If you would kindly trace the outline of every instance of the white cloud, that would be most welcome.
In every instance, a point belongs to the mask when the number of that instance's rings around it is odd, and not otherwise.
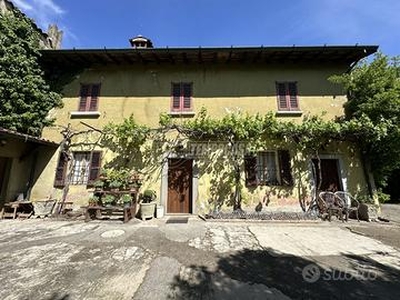
[[[23,0],[13,0],[12,2],[19,8],[25,11],[33,10],[33,7],[29,4],[27,3]]]
[[[52,0],[12,0],[17,7],[31,18],[34,19],[38,26],[43,29],[47,29],[49,24],[55,23],[59,23],[63,14],[65,14],[64,10]]]
[[[59,15],[64,13],[64,10],[59,6],[52,0],[33,0],[33,3],[38,6],[39,9],[44,11],[51,12],[52,12]]]
[[[42,30],[47,31],[48,26],[51,24],[57,24],[59,28],[63,29],[64,35],[64,39],[76,40],[77,39],[74,34],[70,31],[63,21],[65,16],[66,12],[62,7],[57,4],[55,0],[12,0],[15,5],[23,12],[29,17],[35,21],[35,22]]]

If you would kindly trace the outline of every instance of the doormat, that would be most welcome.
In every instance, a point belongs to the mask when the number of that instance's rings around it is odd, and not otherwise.
[[[190,218],[186,217],[170,217],[166,222],[166,224],[184,224],[188,223],[188,219]]]

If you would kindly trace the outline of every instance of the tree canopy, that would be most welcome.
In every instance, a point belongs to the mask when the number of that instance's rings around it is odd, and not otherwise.
[[[41,132],[44,127],[52,124],[53,120],[48,117],[48,112],[53,108],[62,106],[61,96],[57,93],[52,91],[50,87],[45,80],[40,66],[38,60],[40,56],[39,47],[39,33],[32,27],[32,22],[19,12],[11,12],[0,15],[0,127],[6,128],[33,135],[40,136]]]
[[[373,61],[369,63],[365,60],[356,66],[351,73],[333,77],[333,81],[343,84],[348,96],[348,101],[345,105],[345,118],[349,120],[360,120],[366,115],[375,127],[379,127],[382,123],[391,124],[390,129],[382,139],[378,140],[360,140],[360,146],[370,160],[375,179],[379,186],[384,186],[392,171],[400,168],[400,73],[399,58],[390,58],[378,52]]]

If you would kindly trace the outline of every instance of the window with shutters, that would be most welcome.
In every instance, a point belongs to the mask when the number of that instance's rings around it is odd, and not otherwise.
[[[192,100],[193,84],[191,83],[185,83],[181,82],[179,83],[172,83],[171,88],[171,111],[176,112],[188,111],[192,111]]]
[[[279,111],[299,111],[299,102],[298,97],[297,82],[277,82],[276,85],[277,94],[278,108]]]
[[[78,111],[83,112],[91,112],[96,111],[98,110],[98,106],[100,90],[100,84],[81,84],[79,105],[78,110]]]
[[[245,164],[246,182],[246,186],[271,185],[282,185],[291,186],[293,182],[291,171],[290,155],[288,150],[279,150],[277,151],[264,151],[251,155],[247,155],[244,160]]]
[[[70,177],[70,184],[75,185],[92,185],[98,177],[100,172],[101,156],[101,151],[95,151],[89,152],[73,152],[72,167]],[[56,171],[55,181],[54,186],[59,187],[63,187],[65,184],[68,176],[67,172],[68,166],[68,157],[64,154],[60,154],[59,160]]]

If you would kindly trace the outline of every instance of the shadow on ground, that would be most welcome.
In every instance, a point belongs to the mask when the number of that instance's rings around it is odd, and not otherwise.
[[[230,255],[219,258],[216,268],[212,270],[205,266],[199,266],[193,265],[189,267],[189,275],[185,276],[181,271],[180,276],[176,276],[172,285],[173,294],[170,295],[170,299],[244,299],[241,297],[255,297],[251,294],[256,290],[256,299],[287,299],[284,294],[292,299],[397,299],[398,291],[400,284],[400,271],[369,258],[356,255],[342,255],[346,263],[346,271],[324,267],[307,258],[280,254],[271,249],[265,250],[246,250]]]
[[[72,300],[72,299],[69,294],[62,293],[56,292],[54,292],[50,297],[46,298],[43,299],[46,300]],[[30,299],[29,297],[28,299]]]

